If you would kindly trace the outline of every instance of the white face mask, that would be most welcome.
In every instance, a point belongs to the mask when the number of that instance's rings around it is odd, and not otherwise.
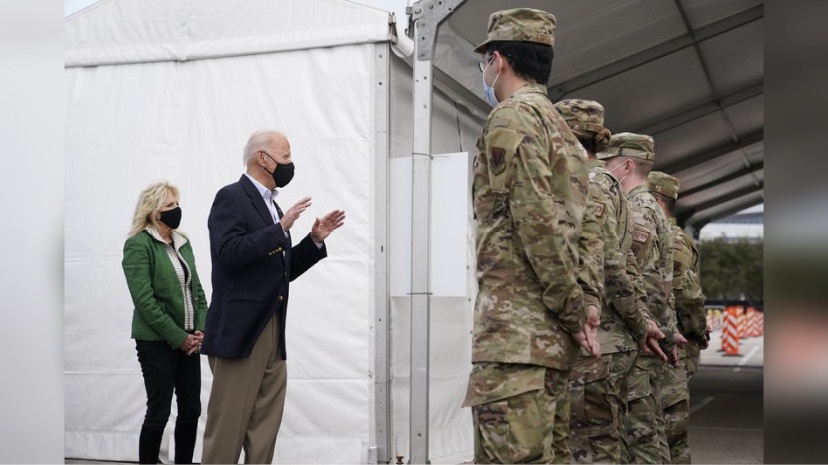
[[[622,163],[613,168],[609,170],[608,170],[613,176],[617,178],[613,172],[620,167],[626,166],[624,165],[627,163]],[[626,173],[619,181],[619,183],[623,183],[624,180],[624,178],[625,180],[629,173]]]
[[[494,106],[499,103],[495,95],[494,87],[500,74],[499,70],[491,86],[488,85],[485,78],[485,71],[491,64],[494,60],[491,60],[486,66],[483,71],[482,76],[485,100],[491,105]]]

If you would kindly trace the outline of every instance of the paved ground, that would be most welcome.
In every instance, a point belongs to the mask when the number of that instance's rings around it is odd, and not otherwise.
[[[722,463],[742,464],[747,463],[763,463],[764,434],[763,425],[763,368],[764,336],[745,338],[740,341],[739,355],[725,355],[721,350],[721,331],[712,333],[710,347],[701,354],[701,367],[690,383],[691,395],[691,415],[690,442],[693,463],[717,464]]]
[[[702,352],[700,368],[690,383],[691,393],[691,413],[690,440],[693,463],[716,464],[752,464],[763,463],[763,337],[746,338],[741,340],[738,356],[727,356],[721,350],[721,331],[712,333],[710,347]],[[131,462],[107,462],[66,459],[66,464],[95,464],[118,465]]]
[[[691,423],[689,436],[693,463],[717,464],[722,463],[742,464],[747,463],[763,463],[764,432],[763,427],[763,369],[754,367],[738,369],[719,366],[703,366],[691,381]]]

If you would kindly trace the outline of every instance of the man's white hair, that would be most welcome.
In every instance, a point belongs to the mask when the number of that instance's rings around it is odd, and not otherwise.
[[[267,152],[270,148],[272,142],[275,137],[286,137],[281,132],[268,129],[263,130],[257,130],[250,136],[244,148],[243,157],[243,163],[246,167],[251,158],[259,151],[263,151]]]

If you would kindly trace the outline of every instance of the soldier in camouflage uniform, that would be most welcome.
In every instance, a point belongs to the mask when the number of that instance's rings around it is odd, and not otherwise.
[[[546,84],[551,70],[555,17],[548,12],[529,9],[513,9],[493,13],[489,19],[487,40],[474,50],[485,55],[481,64],[485,89],[496,106],[489,115],[477,143],[478,153],[474,161],[473,204],[475,213],[478,292],[475,304],[472,349],[472,369],[464,405],[472,407],[474,427],[476,463],[569,463],[572,458],[567,444],[569,431],[568,374],[578,354],[579,344],[597,351],[584,330],[586,318],[583,293],[576,280],[579,260],[578,245],[587,194],[586,154],[547,96]]]
[[[702,291],[699,279],[699,257],[695,242],[677,225],[674,212],[680,184],[679,179],[659,171],[651,171],[648,176],[649,189],[667,217],[673,238],[673,295],[679,330],[687,341],[683,346],[679,345],[679,367],[685,370],[668,370],[662,389],[662,405],[666,426],[666,432],[672,463],[692,463],[688,439],[690,398],[688,383],[697,366],[700,348],[707,348],[708,336],[704,305],[705,296]]]
[[[570,445],[575,463],[621,463],[623,459],[624,415],[627,409],[627,376],[632,368],[640,346],[645,346],[647,338],[664,337],[654,324],[648,325],[643,309],[637,306],[634,284],[627,268],[627,256],[632,257],[630,250],[633,228],[625,194],[620,184],[605,168],[605,163],[595,158],[595,153],[606,148],[610,138],[610,131],[603,127],[604,109],[598,102],[579,99],[568,99],[554,105],[587,152],[589,160],[589,195],[587,203],[587,212],[593,211],[601,233],[602,241],[595,243],[582,239],[581,256],[603,256],[604,292],[596,304],[601,310],[598,338],[602,355],[598,360],[583,350],[570,374],[572,416],[570,424]],[[596,273],[587,273],[580,281],[587,281]],[[590,294],[585,288],[585,299],[590,303]]]
[[[633,216],[634,228],[631,248],[641,270],[642,280],[646,291],[648,308],[665,336],[663,347],[673,365],[677,364],[676,339],[677,327],[675,313],[671,305],[672,277],[672,238],[666,218],[647,188],[647,178],[655,156],[653,139],[649,136],[630,133],[620,133],[612,136],[608,148],[598,154],[598,158],[606,161],[608,171],[621,178],[620,182],[626,193]],[[661,389],[665,367],[661,360],[642,351],[637,358],[628,380],[628,404],[629,414],[625,417],[629,460],[635,463],[669,463],[670,459],[661,404]]]
[[[673,254],[674,252],[673,295],[679,330],[687,340],[680,355],[687,363],[687,377],[689,381],[697,369],[701,350],[706,349],[709,344],[709,333],[713,330],[707,325],[704,304],[706,297],[703,293],[700,278],[700,261],[697,243],[676,224],[675,213],[675,203],[678,195],[679,181],[671,176],[658,172],[652,172],[648,179],[650,191],[661,205],[673,232],[674,239]],[[665,186],[664,180],[659,185],[656,178],[662,178],[673,181]]]

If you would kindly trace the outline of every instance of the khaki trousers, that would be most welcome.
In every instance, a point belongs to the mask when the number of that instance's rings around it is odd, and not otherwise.
[[[277,434],[282,420],[286,391],[287,376],[286,363],[279,354],[279,324],[277,315],[272,318],[258,338],[250,355],[246,358],[234,359],[209,356],[208,360],[213,376],[212,386],[207,410],[206,425],[203,442],[202,464],[237,464],[242,447],[245,453],[245,463],[272,464]]]

